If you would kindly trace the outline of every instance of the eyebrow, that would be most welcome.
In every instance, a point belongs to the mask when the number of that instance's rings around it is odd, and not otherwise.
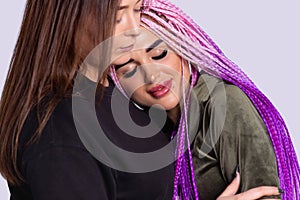
[[[142,0],[139,0],[135,3],[137,4]]]
[[[130,6],[119,6],[118,8],[118,12],[120,10],[126,9]]]
[[[164,41],[160,39],[156,40],[152,45],[149,45],[151,46],[146,49],[146,53],[150,52],[152,50],[156,47],[161,43]]]
[[[118,10],[126,9],[130,7],[127,5],[125,6],[120,6],[119,5]],[[141,0],[138,0],[135,4],[135,5],[139,3]]]
[[[117,70],[122,67],[134,61],[132,58],[126,62],[122,64],[116,65],[114,65],[115,69],[116,70]]]

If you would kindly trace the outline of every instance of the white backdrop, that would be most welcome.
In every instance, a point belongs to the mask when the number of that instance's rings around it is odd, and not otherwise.
[[[233,0],[220,1],[212,0],[208,1],[200,0],[170,0],[186,11],[214,40],[218,44],[228,57],[244,69],[247,73],[263,92],[267,95],[280,111],[286,121],[291,133],[298,155],[300,155],[300,124],[297,120],[297,115],[300,110],[298,105],[300,97],[299,93],[299,80],[298,76],[300,66],[299,62],[300,32],[299,26],[300,14],[298,10],[300,2],[296,0],[279,1],[269,0],[260,1],[260,0],[245,1]],[[16,0],[12,1],[0,1],[0,67],[1,71],[0,78],[0,92],[1,94],[9,63],[17,37],[25,4],[25,0]],[[9,199],[8,189],[4,179],[0,176],[0,200]]]

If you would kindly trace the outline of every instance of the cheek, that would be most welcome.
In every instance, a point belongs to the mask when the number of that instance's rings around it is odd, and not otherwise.
[[[128,96],[133,97],[133,95],[144,96],[141,94],[144,94],[146,90],[144,84],[146,84],[142,82],[138,79],[140,78],[133,78],[130,80],[126,79],[120,79],[120,83],[121,83],[123,89],[124,89]],[[133,81],[132,79],[133,79],[135,80]]]
[[[134,101],[140,104],[145,105],[145,103],[147,104],[146,101],[147,100],[146,97],[147,96],[146,92],[145,87],[144,88],[143,86],[139,88],[134,91],[131,97]],[[146,105],[146,106],[150,106],[152,105]]]
[[[173,65],[172,63],[173,68],[177,73],[181,75],[182,73],[182,71],[181,66],[182,68],[181,63],[181,59],[179,58],[177,58],[173,60]]]
[[[185,67],[184,68],[184,79],[186,83],[187,84],[188,84],[190,79],[190,75],[188,63],[187,61],[184,61],[184,63],[182,63],[182,58],[176,55],[177,56],[174,56],[170,57],[170,61],[169,67],[170,65],[172,70],[173,69],[176,74],[176,79],[181,81],[182,73],[182,67]],[[183,64],[183,66],[182,65]]]
[[[114,36],[118,36],[119,35],[123,32],[124,32],[124,27],[123,23],[119,23],[121,24],[116,24],[114,32]]]
[[[181,65],[182,65],[181,61],[181,57],[180,57],[172,52],[170,52],[164,63],[164,64],[170,68],[175,72],[177,73],[175,74],[181,75]]]
[[[119,65],[123,63],[125,63],[130,60],[131,56],[130,53],[125,53],[127,54],[118,55],[114,55],[116,56],[112,58],[113,62],[112,61],[112,65]]]
[[[179,85],[180,85],[182,72],[181,69],[181,60],[176,56],[177,57],[173,57],[175,56],[168,58],[168,61],[167,59],[165,64],[167,67],[167,69],[172,76],[173,78],[174,83],[176,87]]]
[[[121,42],[118,40],[122,40],[126,31],[128,31],[128,26],[126,22],[126,18],[125,20],[126,17],[123,16],[122,19],[122,21],[118,23],[115,24],[114,32],[114,36],[113,34],[115,40]]]
[[[141,13],[137,13],[135,17],[136,19],[135,18],[137,26],[140,28],[141,26]]]
[[[130,84],[126,83],[123,83],[122,80],[120,82],[122,87],[128,96],[130,97],[131,95],[134,91],[134,85],[129,83]]]
[[[121,21],[119,23],[115,23],[114,34],[114,35],[118,35],[125,31],[127,26],[126,27],[125,19],[126,15],[125,17],[125,13],[120,13],[120,16],[117,16],[117,19],[121,18]]]

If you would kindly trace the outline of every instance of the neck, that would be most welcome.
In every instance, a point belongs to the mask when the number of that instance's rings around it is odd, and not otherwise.
[[[175,124],[177,124],[180,114],[180,108],[179,103],[177,106],[172,109],[168,111],[167,110],[167,114],[169,118],[170,120],[171,118],[171,121]]]
[[[87,66],[85,69],[81,68],[81,73],[85,76],[92,81],[96,83],[99,81],[100,83],[102,85],[105,87],[108,87],[109,85],[109,83],[106,77],[103,77],[99,80],[98,79],[98,75],[99,71],[95,68],[91,66]]]

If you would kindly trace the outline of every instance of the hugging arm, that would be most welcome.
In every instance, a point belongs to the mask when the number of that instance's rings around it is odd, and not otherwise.
[[[218,155],[222,173],[226,181],[232,181],[232,174],[236,166],[238,166],[241,176],[241,184],[240,191],[245,191],[258,186],[268,185],[269,186],[275,186],[279,187],[279,182],[276,159],[272,143],[264,123],[256,109],[246,95],[236,86],[228,85],[230,86],[225,86],[227,95],[226,102],[226,113],[224,127],[219,140],[216,146],[216,151]]]
[[[258,199],[265,196],[265,197],[268,196],[268,199],[271,200],[275,200],[280,198],[280,194],[278,188],[276,187],[266,186],[262,186],[251,189],[246,191],[239,194],[236,194],[238,190],[240,183],[240,175],[238,172],[237,175],[234,179],[230,184],[217,199],[218,200],[241,200]],[[273,197],[276,199],[269,199]]]

